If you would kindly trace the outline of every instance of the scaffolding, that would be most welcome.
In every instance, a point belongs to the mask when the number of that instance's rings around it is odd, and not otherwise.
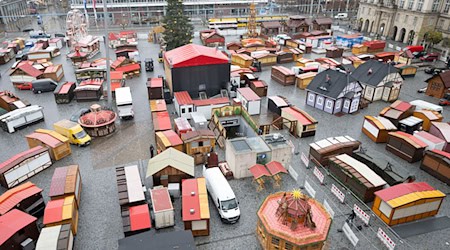
[[[247,34],[247,38],[254,38],[258,37],[258,34],[256,28],[256,8],[254,3],[251,3],[250,6],[250,14],[247,26],[248,31]]]

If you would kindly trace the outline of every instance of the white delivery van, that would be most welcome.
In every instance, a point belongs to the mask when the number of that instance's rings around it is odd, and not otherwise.
[[[333,17],[336,19],[343,19],[348,18],[348,14],[346,13],[339,13]]]
[[[17,128],[45,119],[44,118],[43,108],[37,105],[33,105],[14,110],[7,113],[1,116],[0,117],[0,125],[2,129],[10,133],[15,132]]]
[[[228,223],[235,223],[239,220],[240,216],[240,211],[236,197],[228,182],[218,167],[207,168],[203,165],[203,175],[206,180],[206,185],[208,192],[216,207],[223,222]]]
[[[422,109],[436,111],[440,113],[444,112],[443,111],[443,107],[438,105],[434,104],[421,100],[413,100],[415,101],[411,101],[410,104],[416,106],[415,110],[424,110]]]
[[[116,103],[118,111],[119,117],[123,119],[130,119],[134,117],[133,105],[132,101],[132,97],[130,89],[130,87],[123,87],[119,88],[116,88],[115,93]]]

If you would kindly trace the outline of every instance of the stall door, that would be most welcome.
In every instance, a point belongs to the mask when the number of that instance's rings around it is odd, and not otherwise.
[[[385,88],[381,87],[377,87],[379,88],[376,88],[375,93],[373,101],[374,99],[374,101],[379,100],[382,98],[383,90]]]
[[[349,113],[351,101],[349,99],[345,99],[344,102],[342,110],[342,112],[347,113]]]
[[[350,109],[349,113],[352,113],[357,111],[359,106],[359,102],[360,100],[358,97],[357,99],[353,99],[351,103]]]
[[[389,100],[390,102],[393,101],[397,100],[399,95],[400,89],[401,88],[392,88],[390,92]]]
[[[390,94],[391,92],[391,88],[387,87],[385,87],[383,92],[382,99],[384,101],[389,101]]]

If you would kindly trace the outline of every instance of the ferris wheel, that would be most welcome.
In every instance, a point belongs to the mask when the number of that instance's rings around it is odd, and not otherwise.
[[[80,41],[87,36],[87,32],[88,24],[86,17],[84,13],[78,9],[72,9],[74,10],[70,10],[67,14],[66,21],[66,26],[67,36],[70,42],[71,51],[72,50],[74,50],[75,45]]]

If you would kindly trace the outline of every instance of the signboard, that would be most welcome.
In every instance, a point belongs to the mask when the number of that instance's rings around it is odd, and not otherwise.
[[[307,156],[302,152],[301,155],[301,159],[302,161],[305,165],[307,168],[309,165],[309,160]]]
[[[357,216],[367,225],[369,224],[370,216],[366,213],[358,206],[355,204],[354,203],[354,207],[353,209]]]
[[[345,194],[338,189],[334,184],[332,184],[331,191],[338,199],[341,203],[344,203],[345,195]]]
[[[324,176],[319,169],[315,166],[313,172],[316,177],[317,177],[321,184],[323,184],[324,180]]]
[[[356,246],[359,240],[352,230],[351,229],[349,225],[345,222],[343,227],[342,229],[347,238],[349,239],[353,246]]]
[[[292,178],[296,181],[298,180],[298,176],[297,172],[293,169],[291,165],[289,165],[288,171]]]
[[[389,250],[394,250],[394,249],[396,245],[387,235],[381,228],[378,228],[377,236]]]
[[[335,213],[331,207],[325,199],[324,200],[323,205],[326,210],[327,210],[331,217],[332,218],[334,218]]]
[[[304,186],[306,190],[310,195],[313,198],[315,198],[316,191],[312,188],[308,181],[305,180],[305,184]]]

